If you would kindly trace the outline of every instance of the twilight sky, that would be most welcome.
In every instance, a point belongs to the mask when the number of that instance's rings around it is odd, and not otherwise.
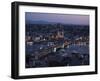
[[[74,24],[85,25],[89,25],[89,15],[80,15],[66,14],[61,14],[47,13],[37,13],[31,12],[27,12],[26,11],[25,16],[26,21],[32,21],[30,22],[34,21],[32,22],[37,21],[41,21],[54,22],[68,24]]]

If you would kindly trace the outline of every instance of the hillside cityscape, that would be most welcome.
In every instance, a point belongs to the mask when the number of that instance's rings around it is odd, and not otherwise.
[[[25,51],[26,55],[25,62],[25,67],[27,68],[44,67],[53,67],[70,66],[76,66],[89,65],[89,25],[84,25],[72,24],[68,24],[57,22],[38,21],[31,22],[31,23],[27,21],[25,27]]]

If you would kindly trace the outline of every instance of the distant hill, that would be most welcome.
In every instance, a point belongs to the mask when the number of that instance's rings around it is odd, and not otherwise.
[[[41,21],[32,21],[28,20],[27,19],[26,24],[56,24],[58,22],[53,22],[43,21],[39,20]]]
[[[59,24],[68,25],[72,26],[70,25],[77,26],[89,26],[87,25],[75,24],[69,24],[71,23],[67,24],[69,23],[56,22],[51,22],[40,20],[41,21],[36,21],[26,20],[26,24]]]

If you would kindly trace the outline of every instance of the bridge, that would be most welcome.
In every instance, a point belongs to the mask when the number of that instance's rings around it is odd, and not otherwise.
[[[56,52],[59,48],[63,48],[67,47],[72,44],[76,44],[78,43],[75,43],[76,41],[74,43],[70,42],[65,43],[67,42],[65,42],[61,44],[57,43],[59,44],[52,45],[46,48],[41,50],[37,55],[38,58],[44,57],[48,55],[49,53]],[[81,45],[81,44],[80,43],[80,45]],[[36,54],[35,53],[35,55],[36,55]]]
[[[54,45],[53,45],[47,48],[41,50],[37,55],[35,53],[36,57],[37,58],[41,58],[46,56],[50,53],[55,52],[58,50],[56,49],[63,48],[64,48],[68,46],[69,45],[71,44],[69,43],[62,43],[64,44],[60,44],[56,45],[58,44]]]

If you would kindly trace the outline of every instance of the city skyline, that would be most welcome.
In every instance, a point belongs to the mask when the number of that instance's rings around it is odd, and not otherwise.
[[[70,66],[74,66],[89,65],[90,64],[89,57],[90,57],[89,52],[89,16],[77,15],[66,15],[60,14],[42,13],[38,13],[26,12],[25,17],[26,17],[25,22],[26,23],[25,26],[25,51],[26,55],[25,60],[25,68],[29,68],[46,67],[51,67]]]
[[[38,22],[45,23],[50,23],[48,22],[56,23],[54,22],[58,23],[67,24],[82,25],[89,25],[89,15],[81,15],[67,14],[62,14],[48,13],[40,13],[26,12],[25,15],[25,20],[27,23],[25,24],[30,23],[32,23],[30,24]]]

